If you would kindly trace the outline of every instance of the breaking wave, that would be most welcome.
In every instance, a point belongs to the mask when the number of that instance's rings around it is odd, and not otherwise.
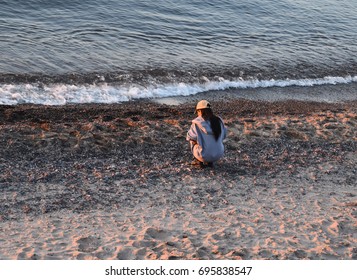
[[[156,81],[141,83],[129,83],[107,82],[104,76],[98,76],[97,82],[89,84],[85,83],[76,84],[62,83],[63,82],[45,84],[41,82],[25,83],[6,83],[0,84],[0,104],[5,105],[31,104],[54,105],[93,103],[118,103],[125,102],[137,99],[150,99],[181,96],[187,96],[209,91],[217,91],[229,89],[249,89],[279,87],[290,87],[294,86],[307,87],[323,85],[332,85],[353,83],[357,82],[357,76],[334,77],[328,76],[322,78],[310,79],[271,79],[267,80],[251,79],[245,80],[241,78],[233,80],[229,80],[222,77],[215,77],[211,79],[201,76],[198,82],[189,82],[181,81],[175,82],[171,81],[167,83]]]

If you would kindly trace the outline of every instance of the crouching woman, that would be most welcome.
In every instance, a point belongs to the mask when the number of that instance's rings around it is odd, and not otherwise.
[[[193,164],[197,163],[203,166],[214,166],[212,164],[224,156],[224,146],[223,141],[226,137],[227,132],[222,119],[213,113],[210,103],[206,100],[202,100],[197,103],[195,113],[196,111],[197,117],[193,121],[186,138],[189,141],[191,150],[195,159],[194,158]]]

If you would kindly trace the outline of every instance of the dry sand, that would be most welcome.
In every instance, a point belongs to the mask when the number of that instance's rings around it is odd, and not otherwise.
[[[333,104],[296,101],[280,102],[264,102],[232,99],[228,102],[212,101],[215,110],[225,121],[229,131],[226,143],[226,156],[215,167],[202,169],[190,165],[191,157],[185,137],[193,115],[194,102],[173,106],[147,101],[130,102],[114,105],[85,105],[54,107],[25,105],[13,107],[0,105],[0,224],[0,259],[357,259],[357,176],[356,172],[357,154],[357,102]]]

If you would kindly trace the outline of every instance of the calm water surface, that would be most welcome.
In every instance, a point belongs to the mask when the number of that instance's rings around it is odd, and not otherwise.
[[[54,0],[0,1],[0,82],[6,85],[37,82],[71,84],[95,83],[99,80],[124,85],[144,85],[163,85],[180,84],[201,84],[208,81],[262,80],[267,81],[280,79],[284,80],[321,79],[325,77],[355,77],[357,73],[357,0],[238,0],[234,1],[218,0],[199,1],[195,0],[139,0],[116,1],[112,0]],[[11,90],[3,88],[0,95],[11,94]],[[175,87],[173,94],[178,93]]]

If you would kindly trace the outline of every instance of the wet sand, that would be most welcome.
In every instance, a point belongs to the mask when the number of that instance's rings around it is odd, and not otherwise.
[[[272,102],[237,99],[211,100],[215,112],[224,119],[228,129],[225,157],[212,168],[201,168],[189,165],[192,159],[185,137],[192,118],[195,102],[188,100],[175,106],[146,100],[108,105],[71,105],[55,107],[30,105],[0,106],[0,194],[0,259],[357,259],[357,170],[357,101],[340,104],[302,101],[280,101]]]

